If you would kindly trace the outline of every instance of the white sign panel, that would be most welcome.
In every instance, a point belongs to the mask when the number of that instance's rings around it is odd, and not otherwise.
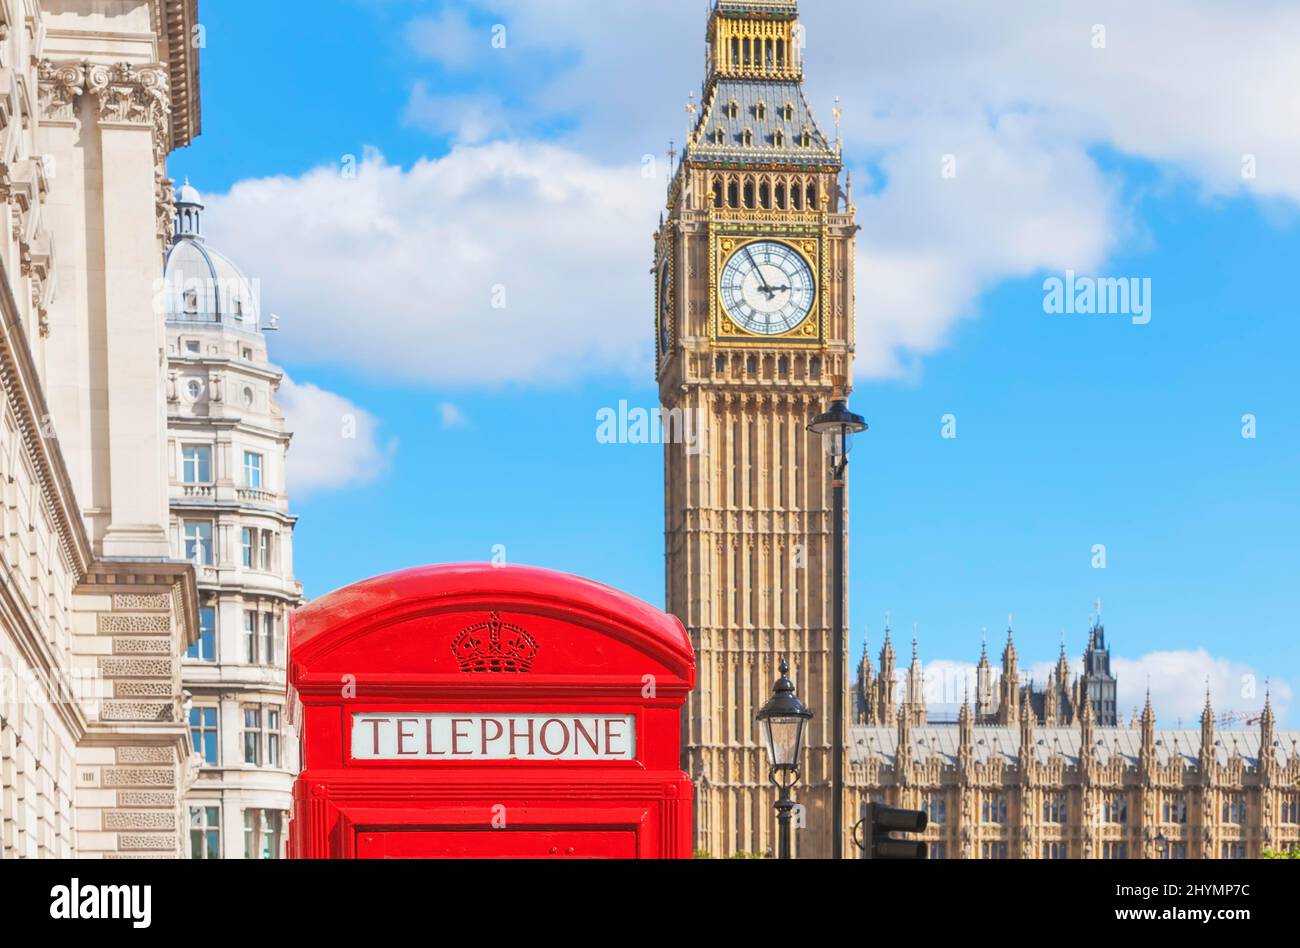
[[[636,759],[635,717],[630,715],[576,715],[532,716],[461,714],[386,714],[360,713],[353,715],[352,758],[360,761],[433,760],[507,761],[514,760],[593,761]]]

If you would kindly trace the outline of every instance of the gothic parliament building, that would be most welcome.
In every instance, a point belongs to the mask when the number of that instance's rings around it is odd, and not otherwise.
[[[807,424],[854,373],[856,211],[841,149],[817,123],[803,89],[803,40],[796,0],[717,0],[707,23],[707,74],[688,140],[669,187],[666,216],[655,238],[656,367],[665,419],[699,418],[703,449],[664,448],[667,608],[684,622],[697,652],[699,684],[683,716],[683,764],[696,786],[696,849],[720,857],[775,851],[774,792],[756,719],[784,658],[790,659],[801,698],[819,713],[809,725],[797,798],[805,808],[796,854],[816,858],[831,851],[832,688],[850,688],[832,676],[832,498],[826,454]],[[1151,702],[1128,727],[1120,724],[1104,631],[1097,624],[1078,679],[1064,657],[1042,691],[1024,683],[1010,638],[997,674],[985,653],[977,674],[975,706],[965,703],[955,723],[938,723],[927,714],[920,658],[900,677],[887,640],[876,670],[864,659],[846,705],[846,814],[867,799],[928,812],[927,841],[933,858],[1241,858],[1300,845],[1300,733],[1278,733],[1269,703],[1252,730],[1217,730],[1209,695],[1199,730],[1158,730]]]

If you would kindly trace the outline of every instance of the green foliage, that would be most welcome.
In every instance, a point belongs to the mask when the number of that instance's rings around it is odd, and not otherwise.
[[[1300,848],[1287,851],[1266,851],[1263,858],[1270,859],[1285,859],[1300,860]]]

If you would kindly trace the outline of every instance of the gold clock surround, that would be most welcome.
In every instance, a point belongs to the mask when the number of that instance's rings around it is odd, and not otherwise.
[[[780,344],[822,345],[824,339],[825,305],[823,289],[828,283],[821,236],[778,232],[728,231],[715,227],[710,229],[712,247],[710,267],[711,340],[716,344],[732,346],[770,346]],[[720,276],[729,260],[746,246],[760,242],[778,242],[792,249],[804,260],[814,277],[814,306],[805,320],[794,329],[782,334],[760,335],[738,326],[729,316],[722,301]]]

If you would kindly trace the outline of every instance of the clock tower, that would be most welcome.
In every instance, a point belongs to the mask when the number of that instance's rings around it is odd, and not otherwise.
[[[756,717],[788,657],[799,696],[817,713],[808,728],[797,802],[806,807],[805,828],[795,832],[795,853],[807,857],[830,855],[831,690],[848,686],[832,680],[832,502],[828,459],[820,439],[807,431],[810,420],[829,406],[836,381],[851,378],[854,323],[854,209],[840,182],[843,165],[839,145],[823,134],[805,97],[798,0],[716,0],[709,18],[707,75],[686,146],[670,183],[666,218],[655,238],[657,373],[668,434],[696,426],[698,438],[665,447],[666,577],[668,609],[683,621],[698,655],[698,685],[683,714],[683,764],[696,786],[695,847],[716,857],[776,851],[774,794]]]

